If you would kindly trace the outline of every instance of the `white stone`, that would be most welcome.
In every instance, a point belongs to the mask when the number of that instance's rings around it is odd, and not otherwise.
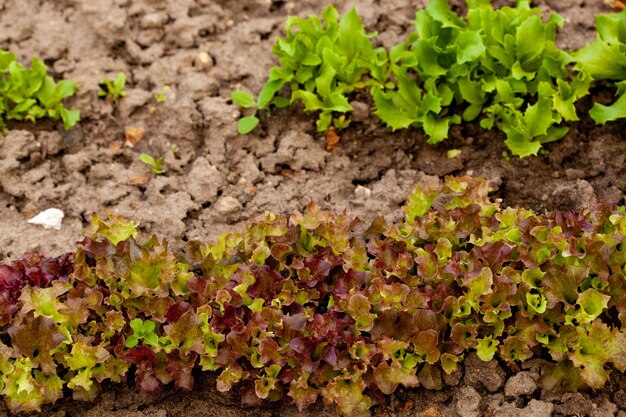
[[[34,217],[27,221],[30,224],[40,225],[47,229],[53,229],[60,230],[62,221],[64,217],[64,212],[57,208],[50,208],[41,212]]]
[[[372,191],[372,190],[366,187],[359,185],[357,185],[354,192],[355,193],[355,197],[358,198],[367,199],[371,197]]]

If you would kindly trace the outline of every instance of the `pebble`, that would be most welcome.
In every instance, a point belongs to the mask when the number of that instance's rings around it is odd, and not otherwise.
[[[356,186],[354,193],[356,198],[359,199],[367,199],[371,197],[372,191],[372,190],[366,187],[359,185]]]
[[[215,207],[217,212],[222,215],[226,215],[233,214],[237,212],[242,210],[242,206],[240,202],[236,198],[229,196],[224,196],[217,200]]]
[[[140,25],[142,29],[154,28],[158,28],[162,27],[166,23],[168,19],[168,15],[165,13],[160,13],[150,13],[143,16],[140,22]]]
[[[39,225],[44,227],[44,229],[51,229],[60,230],[62,221],[64,217],[64,212],[57,208],[50,208],[41,212],[26,222],[30,224]]]

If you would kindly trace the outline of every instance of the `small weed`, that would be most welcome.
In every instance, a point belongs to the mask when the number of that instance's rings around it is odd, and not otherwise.
[[[156,102],[160,104],[165,103],[167,99],[167,97],[166,92],[170,90],[170,86],[166,85],[167,86],[164,86],[160,92],[156,93],[154,97]]]

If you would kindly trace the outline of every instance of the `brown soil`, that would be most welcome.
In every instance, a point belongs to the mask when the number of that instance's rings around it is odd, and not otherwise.
[[[51,1],[24,0],[0,3],[0,47],[14,51],[23,62],[35,55],[45,60],[54,76],[80,81],[79,93],[67,106],[82,109],[82,122],[68,133],[55,123],[13,125],[0,141],[0,262],[20,256],[24,251],[38,250],[51,255],[71,250],[92,213],[108,210],[140,220],[143,229],[171,239],[211,239],[224,230],[243,226],[247,220],[267,210],[278,213],[302,210],[311,198],[327,209],[344,210],[368,220],[381,213],[391,220],[401,217],[400,207],[417,183],[431,176],[467,174],[489,178],[495,194],[508,205],[519,205],[537,210],[576,209],[599,199],[623,204],[626,145],[623,123],[598,128],[587,118],[573,125],[566,139],[547,147],[548,154],[521,160],[503,158],[503,135],[471,125],[453,128],[451,139],[436,147],[425,145],[422,132],[414,131],[392,133],[365,112],[342,136],[340,147],[327,153],[323,138],[314,131],[313,117],[292,111],[278,112],[252,135],[238,136],[235,123],[240,111],[228,99],[231,91],[239,86],[258,92],[274,60],[269,50],[287,15],[317,14],[326,4],[326,0],[279,1],[275,0],[65,0]],[[554,395],[537,389],[537,364],[525,364],[526,371],[517,374],[496,361],[484,364],[470,354],[461,372],[446,378],[447,388],[439,392],[420,389],[399,391],[371,415],[410,416],[544,416],[551,415],[626,416],[626,377],[616,375],[602,392]],[[245,410],[239,406],[238,393],[223,394],[216,392],[213,376],[199,376],[193,393],[170,390],[160,396],[139,394],[130,386],[107,386],[98,401],[87,404],[66,399],[44,410],[47,416],[332,416],[337,414],[320,403],[303,414],[291,406],[277,405]],[[340,0],[334,2],[342,12],[355,5],[369,29],[380,31],[379,41],[387,46],[397,43],[411,28],[415,10],[427,0],[352,1]],[[593,15],[604,10],[600,0],[547,0],[536,2],[545,10],[557,10],[567,22],[558,39],[562,47],[577,48],[595,37]],[[117,104],[96,98],[99,80],[122,71],[128,75],[127,96]],[[49,207],[61,208],[66,214],[61,231],[49,231],[26,223],[27,218]],[[167,175],[151,176],[148,168],[137,159],[140,153],[165,156]],[[128,127],[144,127],[146,134],[137,146],[113,152]],[[194,65],[194,58],[204,50],[213,58],[206,66]],[[166,103],[156,103],[154,95],[169,86]],[[611,100],[610,92],[598,88],[593,100]],[[461,149],[461,155],[450,160],[446,155],[449,149]],[[593,104],[590,100],[580,105],[581,115]],[[0,416],[7,412],[0,404]]]

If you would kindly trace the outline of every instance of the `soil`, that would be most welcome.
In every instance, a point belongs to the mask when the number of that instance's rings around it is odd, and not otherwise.
[[[81,109],[82,122],[68,132],[55,122],[12,124],[0,142],[0,262],[18,257],[27,250],[54,255],[71,250],[94,212],[110,211],[140,220],[142,229],[177,242],[194,239],[209,240],[225,230],[244,227],[246,221],[268,210],[280,214],[302,209],[312,199],[326,209],[346,211],[367,221],[382,213],[390,222],[401,217],[400,207],[417,183],[448,175],[467,174],[487,178],[504,205],[518,205],[538,210],[574,210],[600,199],[623,204],[626,145],[623,122],[597,127],[584,115],[594,101],[610,102],[612,93],[598,86],[591,98],[580,104],[581,121],[573,124],[567,138],[546,147],[547,153],[521,160],[503,158],[503,134],[485,131],[474,124],[453,127],[450,139],[437,146],[426,145],[421,131],[392,132],[367,112],[368,103],[357,100],[358,120],[342,134],[339,147],[328,153],[324,138],[315,132],[313,116],[289,109],[277,112],[251,135],[239,136],[235,127],[240,110],[229,101],[230,92],[238,86],[258,92],[274,59],[269,51],[287,16],[316,14],[325,7],[327,0],[98,0],[19,1],[0,2],[0,47],[12,50],[25,63],[34,55],[44,59],[54,77],[80,81],[79,93],[66,106]],[[375,416],[567,416],[626,416],[626,377],[616,373],[604,390],[590,393],[551,394],[538,389],[538,363],[525,363],[521,373],[495,361],[484,363],[470,354],[461,371],[445,378],[445,390],[401,390],[370,412]],[[95,404],[66,399],[44,409],[45,416],[301,416],[335,416],[335,410],[320,403],[303,413],[283,404],[242,410],[237,392],[217,393],[213,375],[199,375],[192,393],[171,389],[160,395],[144,395],[127,385],[107,386]],[[336,0],[335,5],[343,12],[356,5],[368,29],[377,31],[382,45],[394,45],[410,31],[416,8],[425,6],[426,0]],[[559,47],[577,48],[594,39],[594,14],[608,11],[602,1],[568,0],[536,1],[541,9],[559,11],[566,23],[558,38]],[[102,78],[114,78],[119,71],[128,74],[127,96],[116,103],[96,98]],[[66,215],[60,232],[25,223],[28,218],[51,206],[62,209]],[[165,157],[166,175],[154,176],[138,158],[140,152]],[[144,128],[144,138],[132,148],[123,145],[125,128]],[[451,148],[463,151],[456,159],[446,157]],[[164,92],[167,101],[158,104],[154,95]],[[208,62],[198,62],[201,51],[210,54]],[[462,14],[462,1],[451,1]],[[0,416],[8,413],[0,404]]]

